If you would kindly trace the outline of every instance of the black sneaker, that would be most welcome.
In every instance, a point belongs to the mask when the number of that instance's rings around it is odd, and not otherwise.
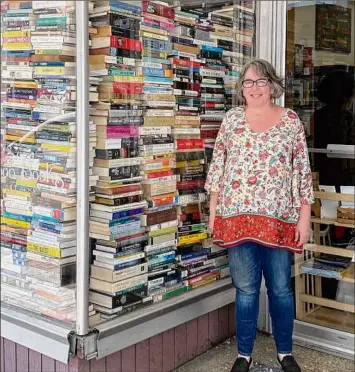
[[[300,367],[292,355],[286,355],[281,362],[278,356],[277,357],[278,362],[282,368],[283,371],[286,372],[301,372],[301,368]]]
[[[252,366],[253,365],[253,361],[251,357],[249,361],[249,363],[247,359],[243,357],[238,357],[240,358],[237,358],[230,372],[248,372]]]

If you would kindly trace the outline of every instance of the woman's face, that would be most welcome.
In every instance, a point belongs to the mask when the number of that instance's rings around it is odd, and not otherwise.
[[[267,78],[261,76],[255,71],[250,67],[246,72],[243,81],[243,94],[246,100],[248,106],[255,107],[264,105],[270,103],[272,91],[269,83]]]

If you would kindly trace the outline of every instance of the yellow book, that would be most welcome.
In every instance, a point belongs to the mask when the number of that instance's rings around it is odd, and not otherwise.
[[[68,152],[72,151],[73,147],[71,146],[58,145],[52,144],[41,144],[41,149],[48,150],[59,151],[64,152]]]
[[[6,38],[22,37],[31,36],[31,32],[30,30],[26,30],[24,31],[6,31],[3,33],[3,37]]]
[[[31,193],[29,192],[22,191],[18,190],[8,189],[3,189],[3,193],[5,194],[18,196],[27,197],[31,197]]]
[[[173,227],[157,230],[150,231],[148,234],[149,237],[157,237],[163,235],[174,233],[178,232],[177,231],[177,227],[173,226]]]
[[[157,165],[157,168],[149,170],[145,170],[143,171],[147,174],[153,173],[166,171],[171,170],[171,167],[170,166],[160,167]]]
[[[143,83],[144,81],[144,77],[128,76],[114,76],[114,81],[125,82],[125,81],[134,82],[139,82]]]
[[[36,89],[38,88],[38,84],[37,82],[21,81],[18,80],[11,84],[16,88],[32,88]]]
[[[39,75],[63,75],[72,72],[74,75],[75,69],[70,68],[66,67],[59,67],[55,66],[57,67],[35,67],[34,70],[34,74]]]
[[[30,222],[18,220],[10,218],[5,217],[1,217],[1,223],[3,223],[12,226],[16,226],[28,229],[30,228],[31,224]]]
[[[198,233],[200,234],[195,234],[187,236],[183,236],[179,238],[178,245],[186,244],[190,244],[204,239],[207,239],[207,233]]]
[[[158,58],[167,59],[168,57],[168,53],[162,52],[157,52]],[[142,54],[143,56],[147,56],[149,57],[151,56],[151,52],[148,48],[147,50],[143,49],[142,50]]]
[[[160,35],[153,33],[151,33],[146,31],[142,31],[142,35],[143,37],[152,38],[164,41],[168,41],[169,40],[169,36],[165,35]]]
[[[30,43],[8,43],[3,45],[3,50],[32,50],[32,44]]]
[[[191,285],[191,288],[198,288],[202,286],[210,284],[216,281],[217,279],[218,278],[214,277],[213,278],[200,282]]]
[[[28,252],[39,253],[48,256],[59,258],[61,257],[61,249],[59,248],[53,247],[31,242],[28,242],[27,245],[27,250]]]
[[[11,135],[5,135],[5,140],[12,141],[21,141],[19,140],[23,137]],[[30,143],[36,143],[36,139],[33,137],[29,136],[23,140],[23,142]]]
[[[37,184],[37,182],[36,180],[28,179],[17,179],[16,181],[16,185],[19,186],[26,187],[35,188]]]
[[[129,100],[129,101],[126,99],[116,99],[112,98],[114,99],[110,99],[110,103],[115,104],[119,104],[124,103],[122,104],[127,104],[128,101],[130,103],[128,104],[135,105],[141,105],[142,102],[140,101]]]
[[[49,171],[54,172],[63,173],[65,171],[65,167],[64,166],[56,165],[48,163],[42,163],[39,165],[39,169],[42,170],[46,170],[44,171],[51,170]]]

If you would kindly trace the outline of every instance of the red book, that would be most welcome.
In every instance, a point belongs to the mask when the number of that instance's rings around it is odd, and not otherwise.
[[[127,49],[133,51],[140,52],[142,49],[142,42],[139,40],[131,39],[118,36],[110,36],[110,46],[119,49]]]
[[[138,94],[142,94],[143,88],[143,84],[141,83],[127,83],[117,82],[113,82],[113,93],[121,93]]]
[[[195,181],[188,181],[178,182],[177,185],[177,189],[180,190],[185,190],[192,189],[203,188],[205,184],[205,180],[197,180]]]
[[[31,61],[31,57],[27,57],[19,56],[18,57],[14,56],[6,56],[2,57],[2,62],[29,62]]]
[[[157,178],[169,176],[174,175],[173,171],[169,170],[167,171],[163,171],[159,172],[149,173],[147,174],[147,178],[151,179],[152,178]]]
[[[159,4],[153,3],[148,0],[143,0],[142,5],[142,10],[144,13],[148,13],[174,20],[175,16],[175,10],[172,8]]]
[[[186,60],[182,60],[178,58],[174,57],[172,59],[172,64],[180,66],[195,67],[201,67],[201,63],[199,62]]]
[[[177,139],[176,142],[177,146],[177,150],[192,149],[203,149],[204,147],[204,139]]]
[[[213,139],[217,137],[219,129],[206,130],[202,129],[201,132],[201,138],[207,139]]]

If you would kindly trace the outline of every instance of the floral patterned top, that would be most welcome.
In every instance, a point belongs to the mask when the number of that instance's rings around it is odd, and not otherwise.
[[[247,241],[253,241],[271,247],[276,247],[290,250],[296,253],[301,253],[303,249],[295,244],[295,230],[299,217],[301,205],[314,203],[313,186],[308,154],[303,125],[296,113],[288,108],[280,120],[268,130],[264,132],[254,132],[246,120],[244,107],[237,107],[227,112],[218,134],[205,186],[207,192],[218,192],[218,199],[213,233],[215,243],[223,247],[232,247]]]

